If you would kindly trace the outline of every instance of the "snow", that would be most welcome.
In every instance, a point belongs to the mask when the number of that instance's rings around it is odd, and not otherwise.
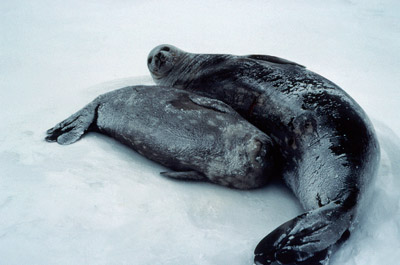
[[[127,85],[152,83],[146,65],[147,54],[156,44],[169,43],[188,51],[199,52],[246,54],[268,54],[282,57],[299,63],[337,83],[356,99],[373,120],[382,147],[382,158],[379,173],[352,237],[332,258],[332,265],[398,264],[400,253],[400,124],[398,117],[400,110],[399,70],[400,64],[400,2],[394,0],[266,1],[213,0],[195,1],[117,1],[3,0],[0,4],[0,121],[0,264],[252,264],[253,251],[259,240],[277,226],[302,212],[298,202],[282,184],[274,183],[262,189],[251,191],[237,191],[206,183],[182,182],[159,176],[159,172],[165,170],[106,136],[92,133],[69,147],[44,142],[45,131],[83,106],[101,93]]]

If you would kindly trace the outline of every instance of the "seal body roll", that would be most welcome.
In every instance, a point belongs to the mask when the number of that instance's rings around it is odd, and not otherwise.
[[[47,141],[56,141],[61,144],[70,144],[80,139],[83,134],[89,131],[98,131],[108,135],[127,145],[146,157],[176,171],[174,172],[163,172],[162,175],[179,179],[208,180],[214,183],[241,189],[247,189],[260,187],[266,183],[272,163],[271,149],[272,143],[270,138],[245,120],[229,106],[218,100],[207,98],[169,87],[147,86],[131,86],[107,93],[98,97],[78,112],[48,131]]]
[[[148,66],[155,82],[160,85],[167,85],[224,101],[236,110],[245,118],[272,138],[274,145],[278,148],[279,157],[274,158],[282,161],[282,175],[285,182],[297,197],[307,212],[279,227],[260,242],[255,252],[255,260],[257,264],[268,264],[275,262],[282,264],[327,264],[333,249],[349,235],[359,202],[366,188],[376,172],[379,159],[379,146],[371,123],[362,109],[350,96],[334,83],[296,63],[275,56],[261,55],[238,56],[226,54],[197,54],[185,52],[171,45],[160,45],[149,53]]]

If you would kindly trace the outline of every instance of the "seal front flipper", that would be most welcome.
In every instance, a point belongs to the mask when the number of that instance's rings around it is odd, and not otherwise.
[[[91,103],[65,120],[59,123],[55,126],[47,131],[47,136],[45,139],[46,141],[51,142],[57,141],[59,144],[66,145],[71,144],[77,141],[92,127],[93,123],[96,119],[97,114],[97,110],[99,105],[96,100]]]
[[[200,181],[207,180],[207,178],[202,174],[196,171],[183,171],[181,172],[160,172],[160,175],[176,179],[185,180],[191,180]]]
[[[266,55],[250,55],[246,56],[243,56],[251,59],[265,61],[280,64],[287,64],[299,66],[303,68],[307,68],[304,66],[299,64],[282,58],[274,56]]]
[[[328,204],[320,208],[303,214],[281,225],[264,238],[258,245],[255,250],[255,263],[258,265],[272,264],[273,261],[279,264],[295,264],[320,265],[327,264],[332,249],[337,243],[341,243],[343,238],[348,236],[348,230],[352,216],[352,211],[346,210],[345,205],[336,201]]]
[[[230,106],[226,104],[221,101],[214,99],[205,97],[195,96],[191,96],[190,94],[189,98],[192,102],[202,107],[208,108],[209,109],[218,111],[222,113],[229,113],[234,114],[236,113]]]

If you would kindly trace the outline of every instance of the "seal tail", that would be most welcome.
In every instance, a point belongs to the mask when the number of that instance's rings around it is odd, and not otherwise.
[[[320,208],[305,213],[283,224],[277,228],[260,241],[255,250],[255,257],[254,262],[258,265],[267,265],[273,263],[291,265],[324,265],[328,264],[330,255],[337,245],[345,241],[350,235],[349,229],[353,218],[354,208],[354,199],[348,197],[347,201],[334,201]]]

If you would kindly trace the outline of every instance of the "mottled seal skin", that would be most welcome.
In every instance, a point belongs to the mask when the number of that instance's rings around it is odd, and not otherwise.
[[[81,138],[83,134],[89,131],[99,131],[110,136],[127,145],[146,157],[176,171],[162,174],[173,178],[199,180],[207,179],[211,182],[240,189],[247,189],[260,187],[266,183],[272,162],[269,158],[271,147],[271,139],[244,119],[228,105],[220,101],[203,97],[180,90],[166,87],[148,86],[134,86],[120,89],[101,95],[82,109],[47,132],[46,141],[56,141],[60,144],[71,144]]]
[[[277,57],[265,55],[238,56],[223,54],[197,54],[185,52],[171,45],[160,45],[151,51],[148,58],[148,67],[156,84],[171,86],[223,101],[231,106],[245,118],[272,138],[279,151],[283,179],[300,201],[306,212],[282,225],[265,237],[255,249],[255,264],[328,264],[332,251],[349,236],[361,197],[377,170],[379,159],[379,147],[372,125],[363,110],[353,99],[334,83],[296,63]]]

